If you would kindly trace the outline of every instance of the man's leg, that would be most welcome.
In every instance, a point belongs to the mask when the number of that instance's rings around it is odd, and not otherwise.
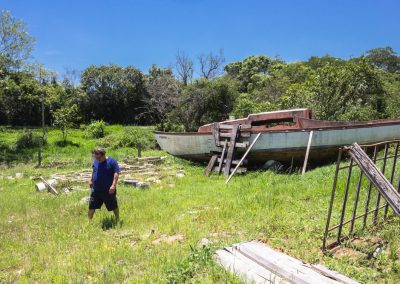
[[[95,209],[89,209],[88,212],[88,216],[89,220],[92,220],[93,217],[95,212]]]
[[[119,208],[115,208],[113,211],[115,216],[116,221],[118,222],[119,220]]]

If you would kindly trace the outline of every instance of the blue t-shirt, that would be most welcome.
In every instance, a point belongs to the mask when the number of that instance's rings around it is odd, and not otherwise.
[[[92,178],[93,186],[93,191],[100,192],[108,192],[113,182],[115,172],[116,173],[120,173],[120,169],[118,164],[116,160],[110,157],[107,157],[106,160],[100,163],[99,161],[95,160],[93,164],[93,180]]]

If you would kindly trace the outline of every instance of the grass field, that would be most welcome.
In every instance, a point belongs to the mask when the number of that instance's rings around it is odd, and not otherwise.
[[[55,130],[48,131],[48,143],[43,152],[44,160],[42,168],[35,168],[34,157],[37,149],[25,150],[20,153],[10,150],[21,131],[5,129],[0,133],[0,149],[10,157],[0,168],[0,283],[183,283],[241,283],[238,279],[223,270],[212,261],[214,249],[245,240],[262,239],[273,247],[306,261],[323,264],[363,283],[397,283],[400,278],[400,221],[392,217],[386,224],[359,233],[360,237],[377,239],[384,245],[384,252],[376,257],[370,257],[376,248],[373,244],[357,249],[350,243],[337,253],[323,255],[321,248],[334,169],[333,165],[315,169],[302,176],[295,174],[288,175],[269,172],[251,172],[243,176],[236,176],[227,187],[223,177],[212,176],[208,178],[203,177],[203,167],[169,156],[165,163],[175,170],[182,169],[187,173],[183,178],[172,177],[158,184],[152,184],[149,190],[139,190],[119,185],[118,192],[121,214],[121,223],[114,225],[110,214],[104,208],[97,212],[91,224],[86,218],[87,204],[81,200],[89,194],[89,189],[82,185],[70,193],[57,196],[34,190],[35,182],[28,177],[40,175],[48,177],[53,173],[88,168],[91,163],[90,150],[98,144],[98,140],[85,138],[83,131],[75,130],[70,133],[67,144],[59,143],[62,134]],[[121,160],[136,153],[132,148],[108,149],[108,155]],[[123,126],[109,126],[107,132],[124,132]],[[146,150],[143,155],[167,155],[162,151]],[[19,172],[25,176],[20,179],[7,179]],[[205,238],[212,242],[204,247],[199,243]],[[171,241],[162,241],[171,236]]]

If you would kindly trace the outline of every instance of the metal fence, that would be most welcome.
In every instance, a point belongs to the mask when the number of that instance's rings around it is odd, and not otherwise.
[[[356,233],[363,230],[368,226],[374,226],[385,220],[388,216],[392,215],[389,205],[381,195],[373,178],[365,172],[365,164],[372,163],[379,167],[382,174],[393,186],[395,190],[399,191],[400,187],[400,168],[398,165],[399,159],[398,157],[400,140],[393,140],[370,145],[361,145],[361,149],[367,154],[370,159],[355,159],[354,155],[349,147],[340,148],[338,154],[331,196],[322,246],[323,250],[331,249],[341,244],[344,240],[348,240],[354,237]]]

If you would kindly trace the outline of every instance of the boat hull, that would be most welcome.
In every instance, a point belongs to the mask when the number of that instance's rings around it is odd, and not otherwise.
[[[395,140],[400,138],[400,122],[386,125],[367,125],[350,127],[309,129],[304,130],[274,131],[264,131],[249,153],[248,158],[249,164],[258,164],[263,163],[269,160],[275,160],[285,164],[292,163],[298,164],[304,160],[304,159],[310,131],[313,130],[313,135],[310,152],[309,161],[313,164],[322,164],[334,160],[337,154],[338,148],[356,142],[360,144],[368,144],[390,140]],[[157,141],[161,148],[172,155],[194,161],[205,162],[209,160],[212,153],[221,152],[221,148],[216,146],[213,137],[211,133],[174,133],[156,132],[155,134]],[[250,144],[255,138],[257,133],[252,133],[250,140]]]

